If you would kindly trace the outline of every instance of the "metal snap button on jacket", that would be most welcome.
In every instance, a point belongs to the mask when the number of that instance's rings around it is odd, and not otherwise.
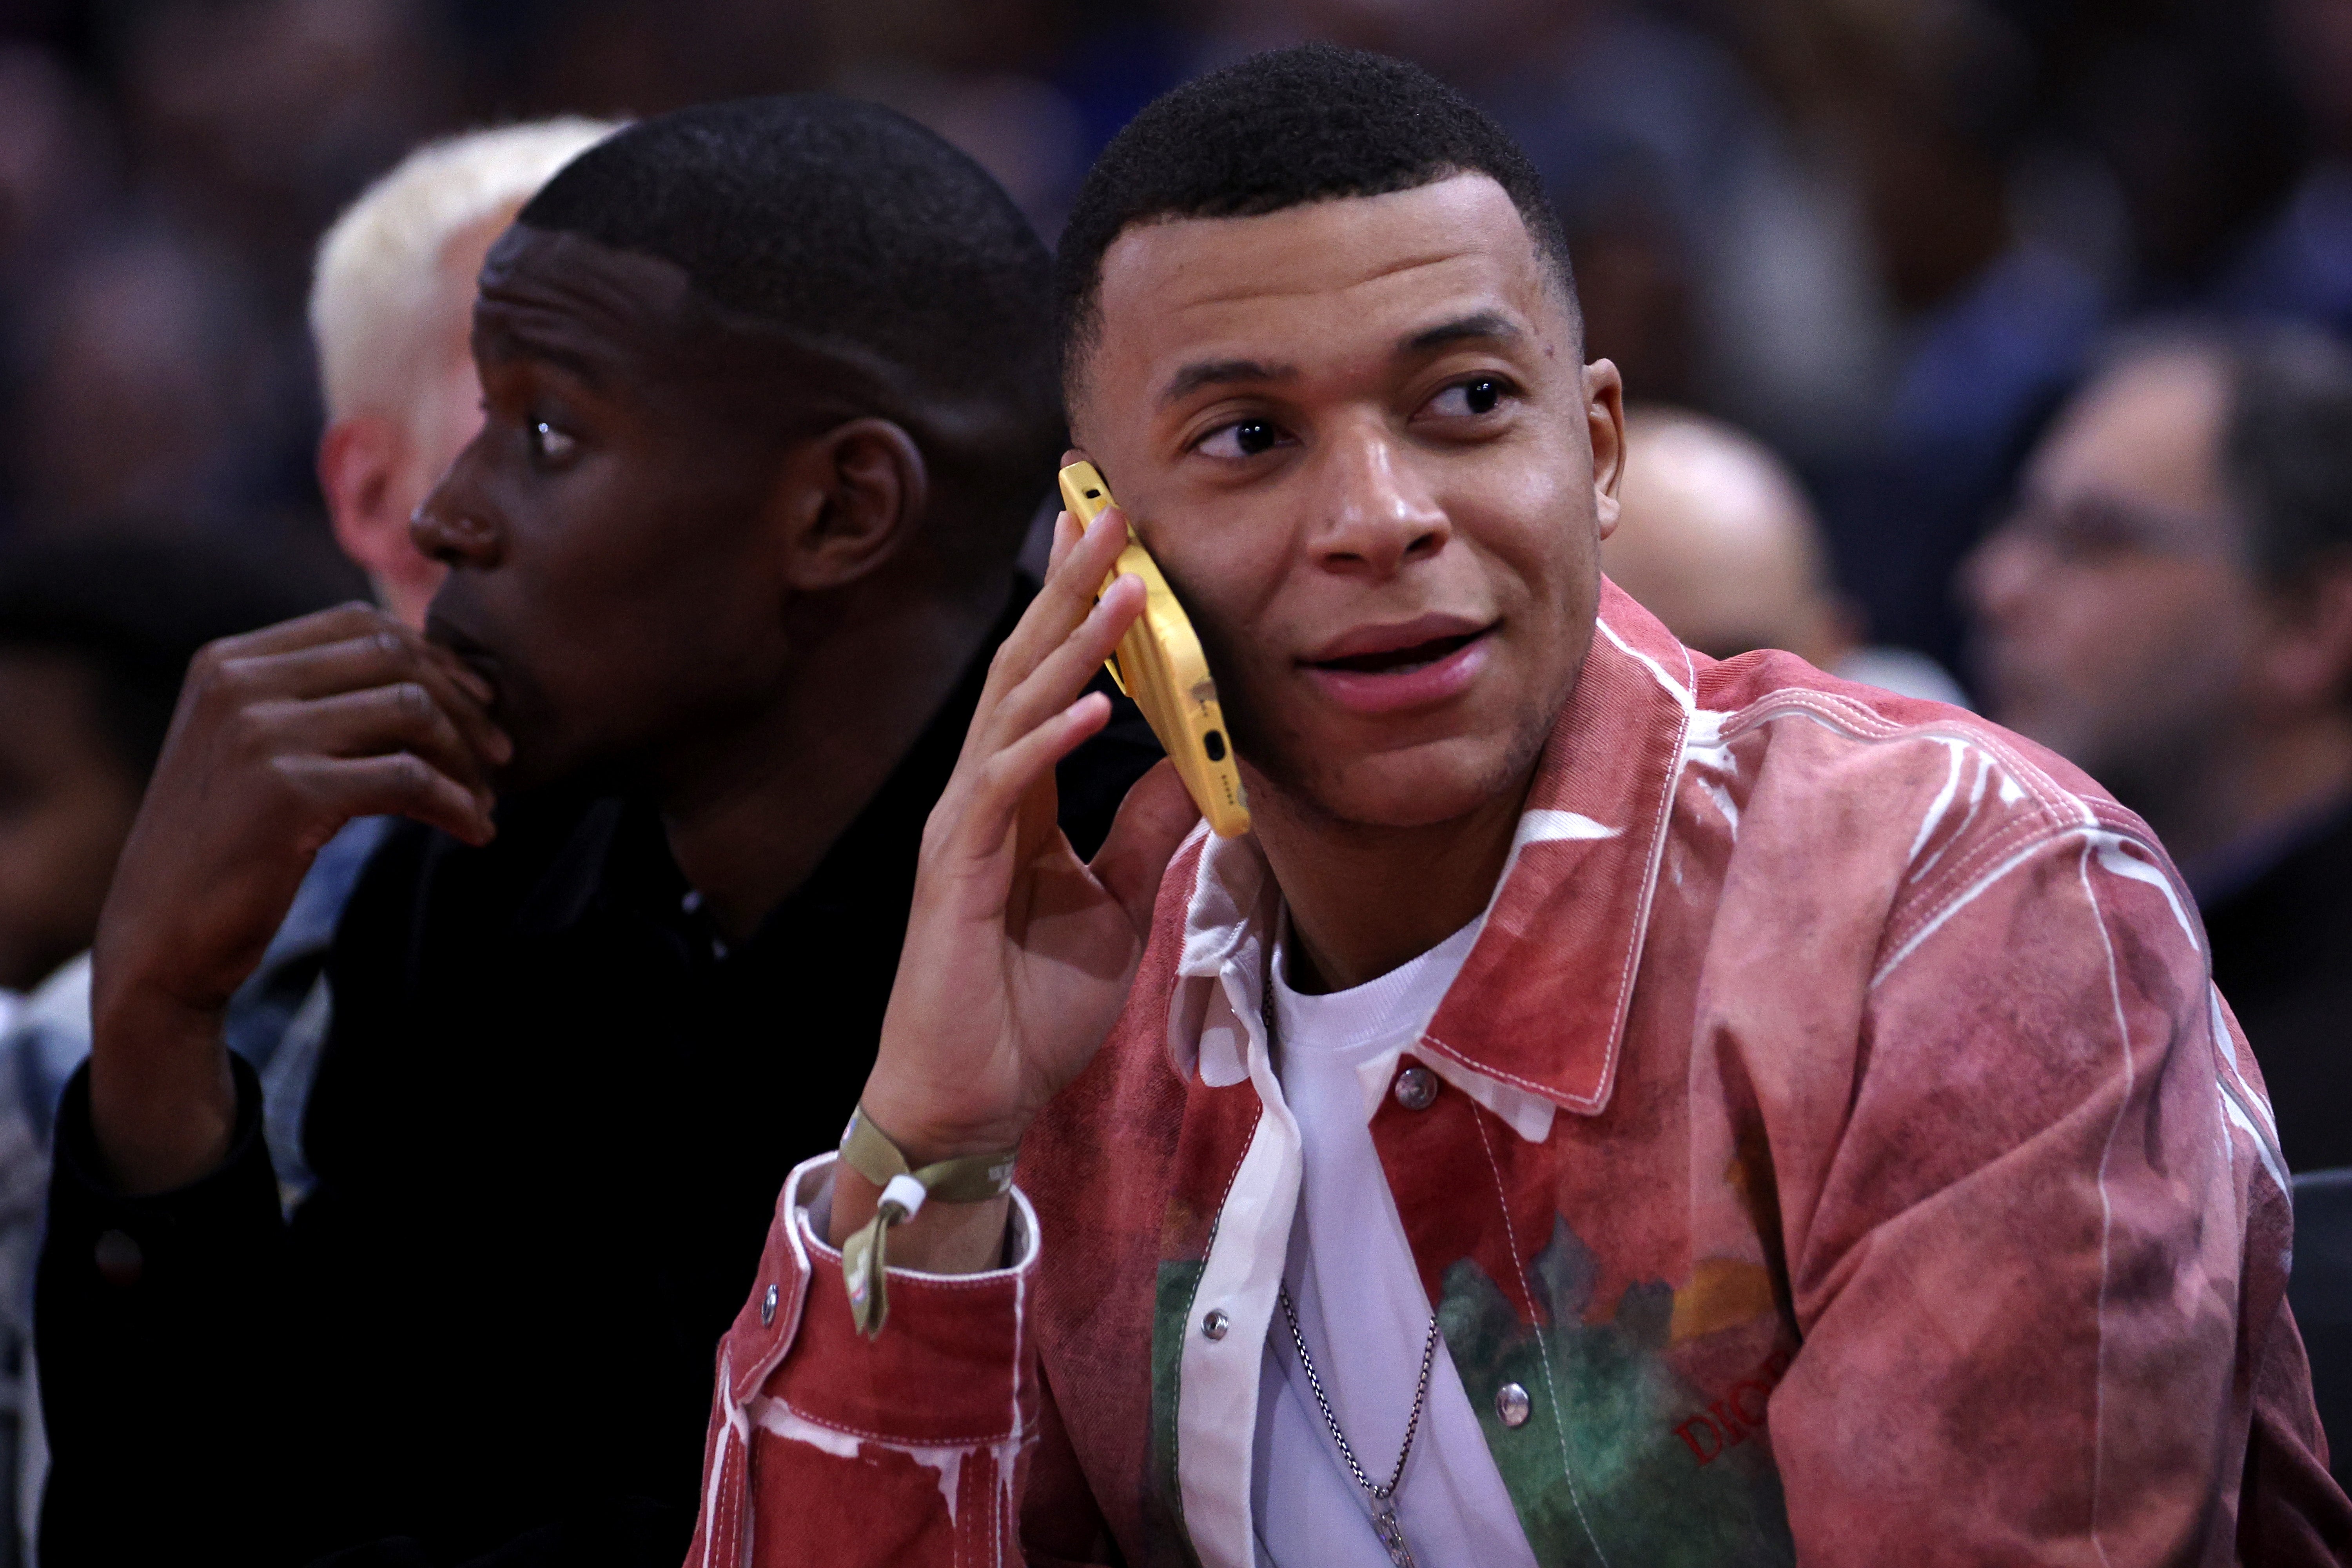
[[[1229,1316],[1223,1309],[1213,1309],[1202,1318],[1202,1330],[1204,1336],[1212,1342],[1222,1341],[1226,1335],[1230,1323]]]
[[[779,1285],[772,1282],[767,1287],[762,1298],[761,1307],[761,1322],[763,1327],[772,1324],[778,1307],[780,1293]]]
[[[1498,1416],[1507,1427],[1517,1428],[1527,1423],[1531,1412],[1531,1403],[1527,1390],[1518,1383],[1507,1383],[1497,1391],[1496,1404]]]
[[[1438,1091],[1438,1082],[1434,1075],[1426,1068],[1417,1066],[1405,1068],[1396,1079],[1393,1092],[1397,1102],[1407,1110],[1419,1110],[1427,1109],[1433,1101]]]

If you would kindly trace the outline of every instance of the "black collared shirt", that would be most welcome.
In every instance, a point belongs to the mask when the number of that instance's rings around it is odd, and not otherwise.
[[[869,1068],[901,945],[924,821],[951,771],[986,671],[983,653],[887,782],[803,885],[730,951],[699,911],[647,802],[578,790],[508,803],[487,849],[404,825],[379,850],[341,920],[329,967],[336,1017],[304,1128],[318,1185],[287,1225],[279,1218],[254,1081],[240,1068],[240,1125],[228,1165],[188,1189],[143,1201],[118,1199],[93,1174],[85,1074],[68,1090],[40,1285],[38,1343],[55,1463],[43,1533],[49,1568],[146,1561],[292,1562],[371,1542],[352,1562],[457,1562],[497,1550],[499,1563],[677,1562],[691,1527],[716,1341],[744,1300],[784,1174],[835,1141]],[[1112,728],[1063,764],[1063,823],[1083,853],[1099,841],[1127,785],[1158,756],[1140,718],[1123,703]]]

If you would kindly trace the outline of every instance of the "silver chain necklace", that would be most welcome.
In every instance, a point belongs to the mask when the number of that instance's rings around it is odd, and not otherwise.
[[[1393,1496],[1402,1480],[1423,1414],[1439,1333],[1438,1316],[1431,1315],[1407,1427],[1392,1473],[1386,1484],[1374,1483],[1365,1472],[1343,1431],[1323,1387],[1301,1331],[1297,1313],[1286,1286],[1278,1286],[1278,1297],[1302,1370],[1328,1428],[1356,1484],[1369,1496],[1374,1532],[1395,1568],[1418,1568],[1397,1520]],[[1276,1038],[1274,982],[1270,959],[1263,1013],[1270,1048]]]
[[[1412,1412],[1394,1469],[1386,1484],[1376,1484],[1366,1475],[1343,1432],[1323,1388],[1301,1331],[1296,1310],[1285,1286],[1277,1292],[1299,1361],[1322,1416],[1354,1480],[1370,1498],[1373,1531],[1397,1568],[1417,1568],[1397,1520],[1393,1495],[1402,1479],[1414,1440],[1424,1405],[1438,1333],[1437,1317],[1433,1312],[1422,1358]]]

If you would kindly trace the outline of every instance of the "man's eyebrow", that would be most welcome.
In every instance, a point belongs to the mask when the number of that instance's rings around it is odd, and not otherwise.
[[[1265,364],[1259,362],[1235,359],[1193,363],[1174,374],[1158,399],[1162,407],[1178,402],[1203,387],[1237,383],[1250,383],[1294,379],[1298,374],[1294,366]]]
[[[574,376],[592,389],[602,387],[609,367],[600,366],[593,359],[541,336],[516,329],[511,323],[500,323],[476,332],[477,343],[486,351],[484,358],[491,363],[528,360],[551,365]]]
[[[1483,310],[1425,329],[1399,344],[1395,358],[1413,358],[1463,341],[1476,340],[1508,342],[1524,335],[1519,326],[1499,311]]]

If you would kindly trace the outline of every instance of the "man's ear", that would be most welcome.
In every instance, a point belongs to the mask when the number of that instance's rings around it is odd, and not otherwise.
[[[409,519],[404,510],[394,516],[398,468],[404,456],[404,435],[394,421],[377,415],[353,415],[331,424],[321,435],[317,459],[317,472],[338,544],[346,555],[372,575],[382,575],[395,552],[406,547]]]
[[[1583,374],[1587,422],[1592,453],[1596,510],[1600,538],[1606,539],[1615,531],[1620,514],[1618,493],[1622,474],[1625,450],[1622,377],[1612,361],[1601,358],[1585,366]]]
[[[786,515],[785,571],[787,584],[798,592],[822,592],[849,584],[887,563],[907,546],[920,527],[928,507],[929,480],[926,463],[915,441],[900,425],[877,416],[847,421],[800,445],[787,460],[779,497]]]

